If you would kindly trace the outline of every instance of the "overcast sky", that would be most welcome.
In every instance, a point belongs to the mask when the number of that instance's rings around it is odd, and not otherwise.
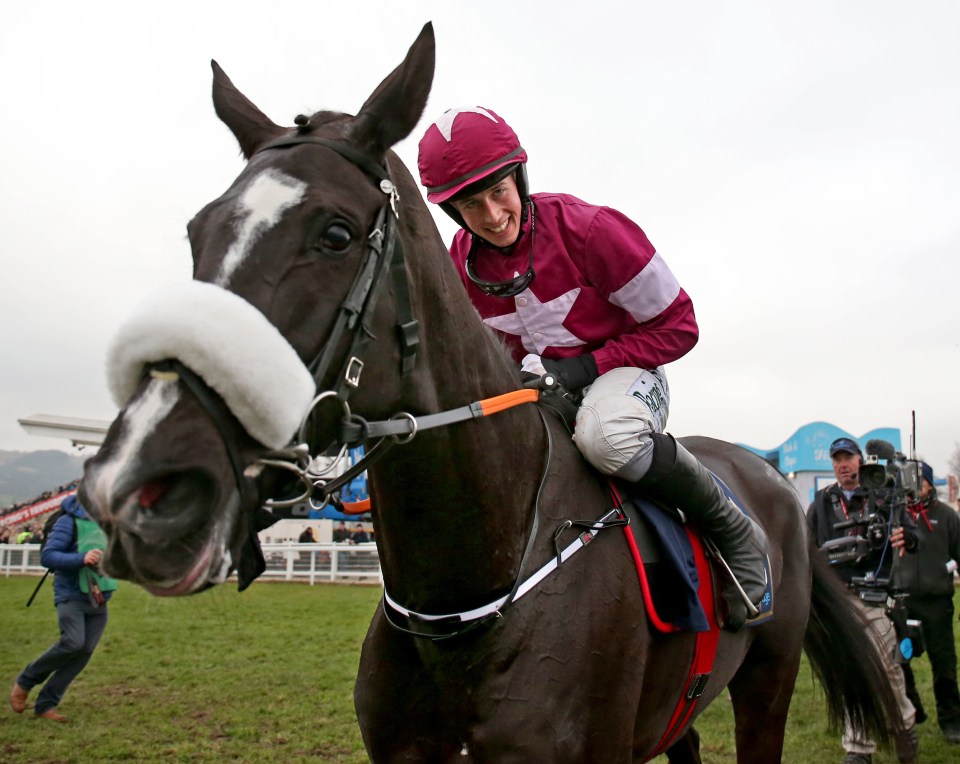
[[[702,336],[697,348],[667,369],[673,390],[669,429],[677,435],[702,434],[773,449],[808,421],[825,420],[857,436],[877,427],[899,427],[908,446],[911,411],[916,410],[919,452],[941,477],[960,437],[958,303],[960,282],[960,3],[880,0],[809,0],[804,3],[615,1],[466,3],[267,0],[172,0],[156,3],[51,1],[7,4],[0,25],[0,69],[3,79],[0,257],[3,265],[0,298],[0,450],[67,449],[65,441],[27,436],[16,419],[38,413],[111,420],[116,413],[106,389],[103,358],[116,325],[153,289],[191,277],[185,224],[200,207],[223,192],[242,168],[236,142],[215,116],[210,99],[211,57],[274,122],[290,125],[295,114],[329,108],[353,113],[403,56],[426,20],[435,22],[438,68],[426,117],[397,151],[415,169],[417,140],[430,122],[450,106],[480,105],[495,109],[513,125],[528,152],[532,190],[564,192],[626,212],[644,229],[694,301]],[[453,224],[437,211],[438,226],[449,241]]]

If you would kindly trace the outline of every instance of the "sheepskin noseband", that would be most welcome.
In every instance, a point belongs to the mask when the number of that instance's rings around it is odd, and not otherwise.
[[[193,281],[159,290],[140,304],[118,331],[108,350],[107,363],[108,385],[115,403],[121,408],[137,388],[147,364],[175,358],[196,373],[219,395],[251,436],[270,448],[279,449],[290,444],[308,410],[316,391],[313,377],[292,347],[271,322],[256,308],[238,295],[206,282]]]

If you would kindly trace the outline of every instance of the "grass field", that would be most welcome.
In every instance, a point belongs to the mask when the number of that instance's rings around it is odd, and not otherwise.
[[[380,595],[377,587],[259,583],[240,595],[231,584],[188,599],[156,600],[132,585],[123,585],[111,604],[109,627],[92,661],[71,688],[59,709],[71,719],[66,725],[34,720],[30,711],[17,717],[6,704],[6,694],[20,669],[54,642],[57,626],[49,580],[32,608],[23,607],[37,578],[0,578],[0,675],[4,706],[0,718],[0,761],[10,764],[65,764],[83,762],[367,762],[353,712],[352,691],[362,637]],[[804,664],[792,706],[784,762],[841,762],[839,735],[827,731],[822,693]],[[704,763],[734,762],[732,715],[723,695],[698,719]],[[923,764],[960,761],[960,746],[948,746],[932,719],[920,727]],[[924,657],[914,665],[928,713],[934,710],[929,665]],[[897,761],[888,751],[874,756],[876,764]]]

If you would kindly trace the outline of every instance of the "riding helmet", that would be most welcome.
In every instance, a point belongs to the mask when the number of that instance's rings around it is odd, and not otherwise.
[[[458,222],[463,223],[448,202],[482,191],[518,169],[516,180],[521,199],[525,201],[529,196],[524,165],[527,161],[527,155],[513,129],[492,110],[477,106],[449,109],[428,128],[420,142],[418,164],[422,185],[426,188],[428,201],[438,204]]]

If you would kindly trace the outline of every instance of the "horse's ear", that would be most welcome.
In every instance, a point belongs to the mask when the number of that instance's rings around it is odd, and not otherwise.
[[[384,80],[367,100],[352,123],[351,134],[356,141],[374,154],[381,155],[412,132],[423,113],[432,84],[435,64],[435,42],[432,23],[428,22],[410,48],[403,62]]]
[[[238,140],[244,157],[248,160],[259,146],[285,131],[269,119],[245,96],[238,90],[216,61],[211,60],[213,72],[213,86],[212,90],[214,106],[217,115],[227,126]]]

